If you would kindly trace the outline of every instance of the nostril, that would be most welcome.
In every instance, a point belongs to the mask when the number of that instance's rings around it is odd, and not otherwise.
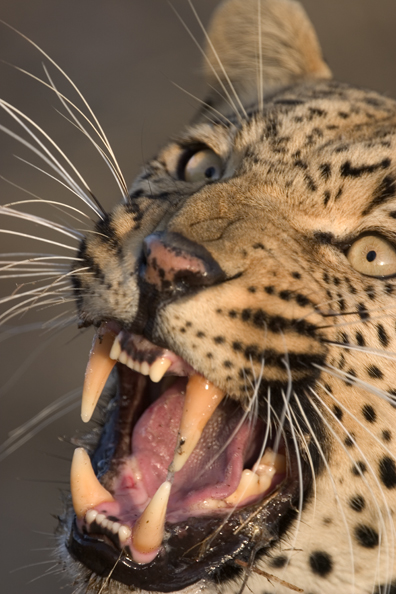
[[[155,286],[160,291],[175,292],[184,294],[193,288],[198,288],[212,285],[223,280],[225,276],[219,265],[204,247],[176,233],[157,233],[147,236],[143,243],[143,250],[140,269],[140,276],[143,281]]]

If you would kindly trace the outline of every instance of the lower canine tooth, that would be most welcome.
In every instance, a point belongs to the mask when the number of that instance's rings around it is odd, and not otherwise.
[[[102,503],[115,501],[112,496],[99,482],[93,470],[90,458],[87,452],[82,448],[77,448],[74,453],[72,462],[70,484],[71,482],[71,491],[73,506],[76,514],[79,519],[83,518],[88,510]],[[97,514],[96,519],[98,522],[98,516],[102,514]]]
[[[197,444],[206,425],[217,407],[225,396],[225,393],[203,377],[199,375],[192,375],[189,380],[186,389],[186,393],[181,421],[179,431],[178,444],[171,469],[175,472],[179,471],[183,467]]]
[[[101,325],[94,338],[85,374],[82,399],[81,413],[81,417],[84,422],[88,422],[91,418],[101,393],[112,370],[115,364],[114,360],[110,359],[110,354],[115,338],[115,333],[107,330],[107,323]]]
[[[151,366],[149,370],[149,375],[152,382],[157,383],[161,380],[164,375],[171,365],[171,361],[168,359],[163,357],[156,360]]]
[[[171,482],[165,481],[159,488],[141,516],[133,530],[133,544],[135,549],[140,553],[151,553],[160,547],[163,540],[166,512],[171,489]]]

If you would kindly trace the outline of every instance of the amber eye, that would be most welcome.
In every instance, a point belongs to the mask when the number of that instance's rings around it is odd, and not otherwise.
[[[206,182],[218,180],[221,176],[222,172],[222,160],[215,152],[210,149],[205,149],[203,150],[199,150],[190,157],[180,172],[180,177],[186,181],[191,183],[196,182]]]
[[[373,235],[367,235],[360,238],[352,244],[347,254],[347,258],[354,269],[366,275],[376,277],[382,277],[391,276],[396,274],[396,251],[392,244],[387,239]]]

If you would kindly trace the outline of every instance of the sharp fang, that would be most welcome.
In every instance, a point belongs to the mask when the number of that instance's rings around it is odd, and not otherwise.
[[[122,350],[121,345],[120,341],[121,341],[122,330],[116,337],[113,344],[109,355],[111,359],[117,361]]]
[[[166,512],[171,489],[171,482],[165,481],[159,488],[141,516],[133,530],[133,546],[138,552],[146,554],[154,552],[160,547],[163,540]]]
[[[170,470],[176,472],[182,469],[198,442],[205,426],[226,394],[200,375],[194,375],[190,377],[187,385],[183,411],[179,431],[178,444],[173,462]]]
[[[164,357],[163,357],[156,360],[151,366],[149,372],[149,376],[152,382],[157,383],[161,380],[164,375],[171,365],[171,361]]]
[[[84,448],[77,448],[74,453],[71,468],[71,474],[70,481],[73,506],[76,514],[79,519],[83,518],[88,510],[102,503],[114,502],[114,500],[111,494],[101,485],[96,476],[92,467],[90,457]]]
[[[91,418],[101,393],[112,370],[116,362],[109,357],[115,338],[115,333],[108,331],[106,323],[101,325],[94,338],[86,370],[83,390],[81,412],[81,417],[84,422],[88,422]]]

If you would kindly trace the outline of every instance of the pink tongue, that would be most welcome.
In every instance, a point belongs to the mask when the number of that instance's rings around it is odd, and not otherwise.
[[[198,503],[206,498],[224,499],[236,490],[240,480],[244,462],[252,454],[258,429],[252,429],[247,421],[243,421],[243,411],[224,404],[216,410],[206,426],[199,442],[182,470],[175,475],[168,511],[175,509],[182,503],[183,507]],[[185,380],[180,380],[168,390],[152,405],[148,408],[139,420],[132,435],[132,452],[137,459],[149,497],[152,497],[167,476],[168,468],[173,459],[183,407],[184,398]]]

